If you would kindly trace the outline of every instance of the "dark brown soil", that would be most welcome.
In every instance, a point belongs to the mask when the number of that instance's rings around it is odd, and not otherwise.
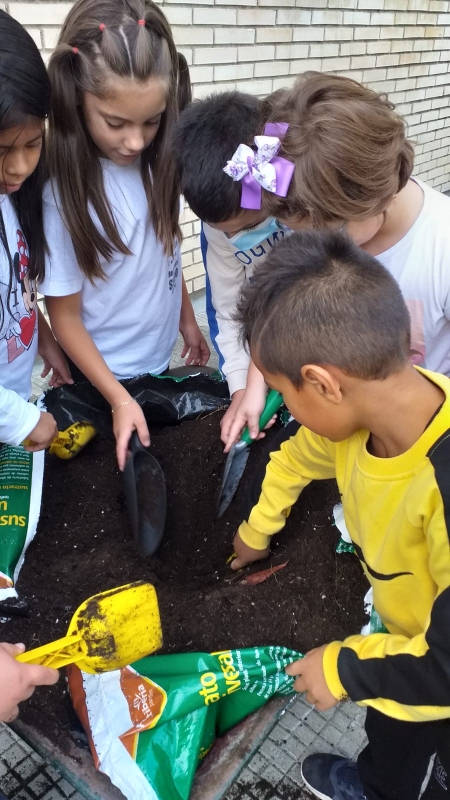
[[[157,590],[162,620],[165,653],[186,650],[210,651],[233,647],[278,644],[304,651],[318,644],[358,631],[363,621],[363,595],[367,586],[358,561],[351,555],[335,555],[338,532],[331,522],[332,506],[339,498],[333,481],[318,482],[307,488],[291,513],[284,532],[275,539],[271,558],[246,572],[252,572],[289,561],[287,566],[259,585],[241,585],[244,574],[232,573],[227,563],[232,551],[232,537],[243,516],[240,508],[256,466],[265,456],[266,442],[253,445],[245,473],[233,504],[219,522],[214,519],[214,509],[224,461],[219,434],[220,412],[200,420],[152,431],[152,451],[164,470],[167,484],[167,520],[165,537],[156,556],[145,561],[135,550],[126,512],[122,477],[116,466],[113,441],[98,435],[74,461],[63,462],[52,456],[47,459],[42,513],[37,536],[30,546],[18,583],[19,596],[30,605],[30,617],[15,617],[2,626],[2,635],[10,641],[24,641],[29,649],[65,635],[70,617],[79,604],[93,594],[140,578],[152,582]],[[30,701],[22,706],[21,718],[63,746],[68,736],[82,739],[62,678],[56,688],[38,690]]]

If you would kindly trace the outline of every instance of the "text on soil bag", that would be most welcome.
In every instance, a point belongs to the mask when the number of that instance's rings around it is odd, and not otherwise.
[[[0,586],[5,587],[12,585],[14,568],[20,557],[25,543],[26,530],[18,536],[18,529],[26,529],[28,523],[33,460],[33,455],[20,448],[3,445],[0,450],[0,526],[1,530],[0,535]]]
[[[202,688],[199,693],[204,699],[205,706],[218,701],[222,697],[229,695],[241,688],[240,674],[234,664],[232,653],[228,650],[215,654],[218,658],[225,682],[226,688],[226,692],[221,695],[218,684],[215,672],[205,672],[200,677]]]

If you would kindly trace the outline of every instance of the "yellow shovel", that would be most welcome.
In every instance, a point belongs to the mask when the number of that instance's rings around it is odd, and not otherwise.
[[[25,652],[17,656],[18,661],[27,663],[40,664],[58,669],[72,663],[77,663],[80,668],[91,674],[123,668],[129,664],[154,652],[162,646],[162,633],[156,592],[153,585],[139,581],[121,587],[97,594],[82,603],[76,611],[69,625],[67,636],[48,644]]]
[[[64,431],[58,433],[58,434],[52,442],[49,448],[49,452],[54,455],[63,460],[68,460],[74,458],[95,436],[97,432],[93,426],[86,422],[75,422]],[[28,437],[24,440],[23,445],[28,446],[32,445],[33,441]]]

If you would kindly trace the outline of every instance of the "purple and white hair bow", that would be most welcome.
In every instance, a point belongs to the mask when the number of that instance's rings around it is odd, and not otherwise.
[[[240,144],[233,156],[224,168],[224,172],[235,181],[242,181],[241,208],[256,210],[261,209],[261,202],[262,188],[281,197],[285,197],[288,191],[294,171],[294,164],[277,155],[281,145],[281,138],[286,132],[289,124],[283,123],[269,123],[265,127],[263,136],[255,136],[254,141],[257,149],[256,154],[248,145]]]

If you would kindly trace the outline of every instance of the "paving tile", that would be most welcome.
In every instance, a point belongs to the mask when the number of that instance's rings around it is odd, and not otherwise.
[[[255,772],[258,776],[266,766],[268,762],[266,758],[259,751],[251,760],[248,764],[248,767],[254,774]]]
[[[319,714],[316,712],[314,712],[309,715],[307,719],[307,723],[308,727],[312,729],[315,733],[319,733],[323,729],[326,724],[327,726],[327,721]],[[349,722],[348,718],[345,718],[347,722],[347,727]]]
[[[272,783],[262,778],[254,780],[254,785],[250,787],[245,787],[254,800],[274,800],[276,797]]]
[[[6,752],[2,754],[1,758],[9,767],[13,767],[21,761],[23,761],[27,757],[27,753],[19,744],[15,743]]]
[[[21,789],[18,793],[14,794],[14,800],[34,800],[34,796],[29,793],[26,789]]]
[[[287,712],[279,718],[279,725],[289,731],[293,731],[300,725],[300,721],[292,714],[289,712]]]
[[[247,767],[239,774],[238,778],[238,782],[242,784],[251,784],[254,782],[255,778],[255,774]]]
[[[43,800],[63,800],[61,799],[65,796],[57,789],[58,788],[54,786],[40,799]],[[81,795],[77,793],[79,800],[84,800]]]
[[[54,782],[58,782],[60,780],[61,776],[60,772],[52,766],[51,765],[47,765],[45,770],[46,772]]]
[[[15,776],[10,772],[9,772],[1,779],[0,788],[7,797],[10,797],[15,792],[21,788],[19,782]]]
[[[359,752],[361,748],[350,735],[344,734],[336,746],[336,750],[341,754],[350,759],[354,759]]]
[[[328,743],[332,745],[336,745],[342,737],[342,732],[335,727],[331,724],[327,724],[323,729],[320,734]]]
[[[40,796],[53,787],[54,783],[52,779],[44,773],[40,773],[28,783],[29,788],[37,795]]]
[[[0,753],[1,753],[16,743],[16,740],[11,736],[11,732],[4,725],[0,729]]]
[[[76,790],[67,780],[63,778],[63,779],[59,781],[57,785],[59,790],[62,792],[65,797],[70,798],[72,797]]]
[[[274,787],[281,781],[283,777],[283,773],[274,765],[269,763],[263,770],[261,774],[261,778],[269,783]]]
[[[297,785],[291,780],[285,776],[281,782],[277,786],[277,794],[281,800],[300,800],[305,797],[310,797],[309,792],[308,795],[304,795],[305,790]]]
[[[312,713],[319,713],[315,710],[314,706],[306,702],[302,697],[298,697],[292,705],[290,710],[297,718],[302,720],[309,717]]]
[[[294,732],[295,737],[301,741],[307,747],[313,740],[316,737],[316,733],[306,724],[301,724]]]
[[[39,768],[39,765],[28,755],[25,760],[15,766],[15,772],[18,774],[22,781],[25,781],[32,778],[35,774]]]
[[[285,747],[288,753],[296,760],[302,757],[305,750],[305,744],[295,737],[293,735],[286,743]]]
[[[343,733],[348,730],[351,724],[350,718],[341,711],[340,707],[333,716],[332,721],[333,726],[339,730]]]
[[[277,744],[282,746],[287,740],[292,733],[281,726],[279,722],[278,722],[273,729],[269,732],[269,738]]]
[[[350,718],[354,718],[360,713],[362,709],[358,706],[350,701],[346,701],[341,703],[339,709]]]

